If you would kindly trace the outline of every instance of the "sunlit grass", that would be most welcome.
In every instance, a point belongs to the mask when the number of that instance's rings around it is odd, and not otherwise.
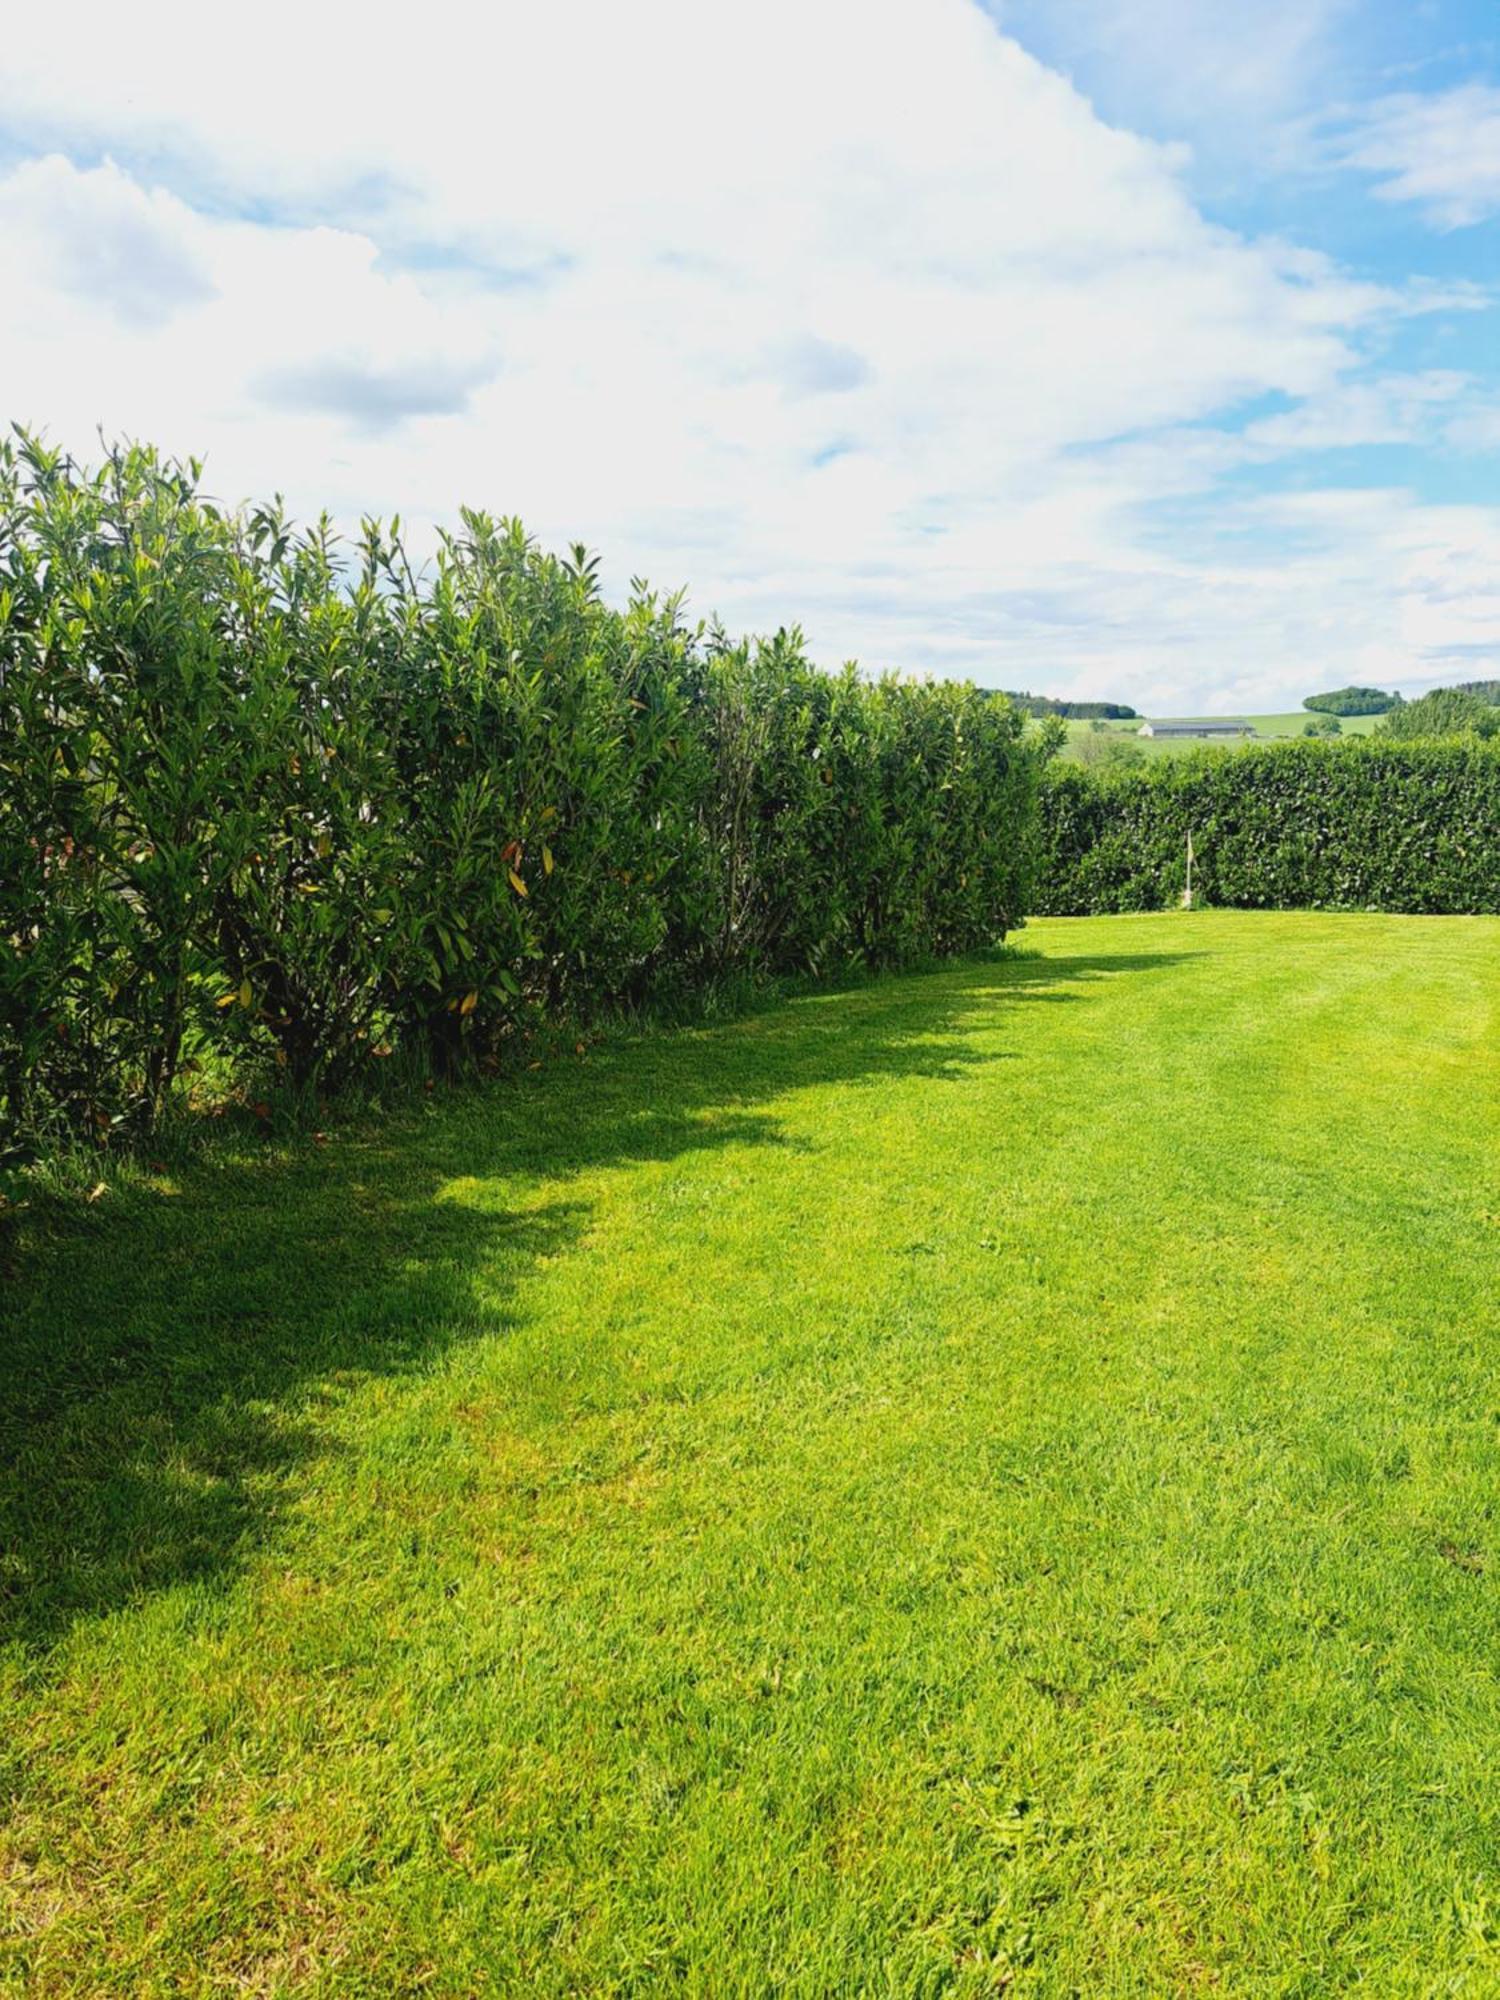
[[[5,1277],[0,1694],[0,1971],[27,1993],[1095,1994],[1497,1991],[1500,1985],[1499,1681],[1500,921],[1203,913],[1034,924],[1018,956],[801,1000],[726,1026],[640,1040],[259,1156],[223,1147],[155,1190],[120,1188],[20,1260]]]
[[[1109,735],[1126,737],[1149,756],[1169,756],[1204,747],[1205,741],[1233,749],[1240,742],[1302,738],[1313,716],[1306,709],[1285,713],[1244,715],[1233,718],[1249,723],[1255,732],[1252,739],[1210,739],[1187,737],[1139,737],[1139,731],[1145,718],[1107,721],[1103,726]],[[1075,758],[1084,753],[1084,740],[1096,732],[1089,720],[1068,720],[1063,754]],[[1341,736],[1363,736],[1375,733],[1384,718],[1379,715],[1339,717]],[[1203,719],[1158,717],[1157,721]]]

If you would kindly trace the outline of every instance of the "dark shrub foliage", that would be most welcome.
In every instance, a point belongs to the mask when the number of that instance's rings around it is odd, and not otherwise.
[[[1003,697],[1025,713],[1035,717],[1055,716],[1066,719],[1081,719],[1126,720],[1137,719],[1138,712],[1132,706],[1106,701],[1075,700],[1037,695],[1026,692],[1002,690]]]
[[[1040,913],[1076,914],[1164,908],[1178,902],[1184,887],[1187,838],[1194,840],[1194,894],[1224,906],[1360,908],[1433,913],[1500,912],[1500,745],[1471,740],[1401,743],[1377,738],[1293,742],[1227,752],[1207,749],[1126,772],[1093,773],[1061,763],[1046,774],[1043,797],[1043,866],[1035,906]]]
[[[426,573],[414,574],[395,531],[371,522],[346,550],[326,521],[298,532],[274,508],[230,514],[200,496],[198,468],[124,448],[91,473],[23,436],[0,450],[0,1134],[50,1125],[95,1133],[149,1128],[184,1075],[204,1068],[226,1089],[273,1066],[300,1084],[328,1083],[399,1047],[443,1066],[495,1052],[518,1030],[622,1005],[678,1004],[715,983],[907,964],[992,943],[1021,921],[1036,857],[1037,780],[1051,740],[1010,705],[964,686],[825,675],[806,661],[796,632],[734,645],[638,585],[624,610],[603,603],[591,561],[543,555],[516,524],[465,512]]]
[[[1304,698],[1303,707],[1308,710],[1340,716],[1382,715],[1400,705],[1402,697],[1373,688],[1349,686],[1342,689]]]

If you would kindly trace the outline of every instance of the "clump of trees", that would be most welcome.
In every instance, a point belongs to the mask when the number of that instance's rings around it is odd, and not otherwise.
[[[199,467],[120,447],[92,471],[21,435],[0,448],[0,1143],[64,1128],[98,1137],[147,1129],[192,1082],[245,1091],[276,1075],[321,1088],[402,1050],[428,1068],[498,1058],[518,1036],[617,1006],[675,1005],[721,983],[909,963],[995,942],[1023,918],[1035,860],[1037,783],[1052,740],[1010,705],[961,686],[818,672],[794,630],[750,641],[684,622],[679,601],[636,585],[623,608],[606,604],[587,553],[544,554],[516,522],[465,511],[424,572],[410,562],[398,526],[370,520],[347,548],[326,519],[300,529],[276,506],[226,511],[203,497]]]
[[[1144,762],[1147,754],[1139,739],[1133,734],[1109,730],[1102,720],[1094,719],[1089,729],[1078,736],[1072,746],[1072,753],[1087,769],[1122,768]]]
[[[1500,735],[1500,709],[1479,693],[1467,688],[1455,688],[1432,691],[1391,711],[1380,726],[1383,734],[1407,739],[1472,734],[1484,738]]]
[[[998,691],[1003,698],[1026,714],[1038,718],[1053,716],[1065,719],[1100,720],[1138,720],[1138,713],[1133,707],[1114,702],[1075,700],[1043,696],[1021,691]]]
[[[1383,715],[1402,703],[1400,693],[1387,693],[1378,689],[1351,685],[1337,690],[1304,698],[1303,707],[1311,711],[1341,716]]]
[[[1303,727],[1302,733],[1306,738],[1336,737],[1342,734],[1342,725],[1338,715],[1329,713],[1325,713],[1311,716]]]

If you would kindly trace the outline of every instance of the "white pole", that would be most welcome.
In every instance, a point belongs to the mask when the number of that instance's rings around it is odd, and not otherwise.
[[[1191,829],[1187,835],[1186,868],[1186,885],[1182,900],[1182,908],[1191,910],[1193,904],[1192,875],[1194,855]]]

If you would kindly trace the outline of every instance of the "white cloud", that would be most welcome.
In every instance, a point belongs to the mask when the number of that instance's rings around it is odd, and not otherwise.
[[[1472,405],[1453,418],[1446,430],[1447,440],[1462,451],[1489,452],[1500,450],[1500,403],[1478,403]]]
[[[1184,192],[1178,154],[1103,123],[1078,94],[960,0],[768,0],[752,11],[679,0],[487,8],[435,0],[414,36],[394,10],[374,7],[355,36],[332,10],[271,4],[226,71],[200,9],[158,2],[149,22],[92,4],[58,17],[33,9],[9,28],[0,117],[48,154],[0,180],[0,380],[5,410],[86,449],[96,424],[204,455],[220,495],[284,491],[297,508],[450,520],[460,502],[518,513],[548,541],[590,540],[616,581],[642,573],[745,626],[802,620],[818,654],[1195,705],[1256,675],[1267,702],[1389,642],[1410,678],[1424,672],[1423,578],[1391,544],[1424,543],[1424,510],[1392,498],[1378,538],[1320,523],[1317,547],[1274,553],[1266,518],[1217,492],[1223,475],[1281,452],[1392,435],[1462,407],[1462,378],[1429,373],[1365,384],[1364,345],[1412,303],[1288,243],[1248,241],[1205,221]],[[1240,434],[1213,428],[1230,405],[1273,395],[1288,411]],[[1484,630],[1483,536],[1460,566]]]
[[[111,164],[82,175],[58,155],[25,164],[0,186],[0,222],[9,250],[7,274],[19,281],[27,271],[43,273],[60,292],[100,305],[128,326],[152,327],[213,296],[213,279],[200,255],[190,213],[168,195],[145,190]]]
[[[1478,223],[1500,214],[1500,88],[1473,81],[1439,94],[1400,94],[1380,100],[1354,121],[1337,150],[1344,163],[1379,177],[1374,190],[1383,200],[1416,204],[1437,227],[1450,230]]]
[[[1396,374],[1340,383],[1331,392],[1249,425],[1243,434],[1245,445],[1268,457],[1292,451],[1343,449],[1376,444],[1405,444],[1429,441],[1441,434],[1455,406],[1469,396],[1471,379],[1458,371],[1431,370],[1413,374]]]

